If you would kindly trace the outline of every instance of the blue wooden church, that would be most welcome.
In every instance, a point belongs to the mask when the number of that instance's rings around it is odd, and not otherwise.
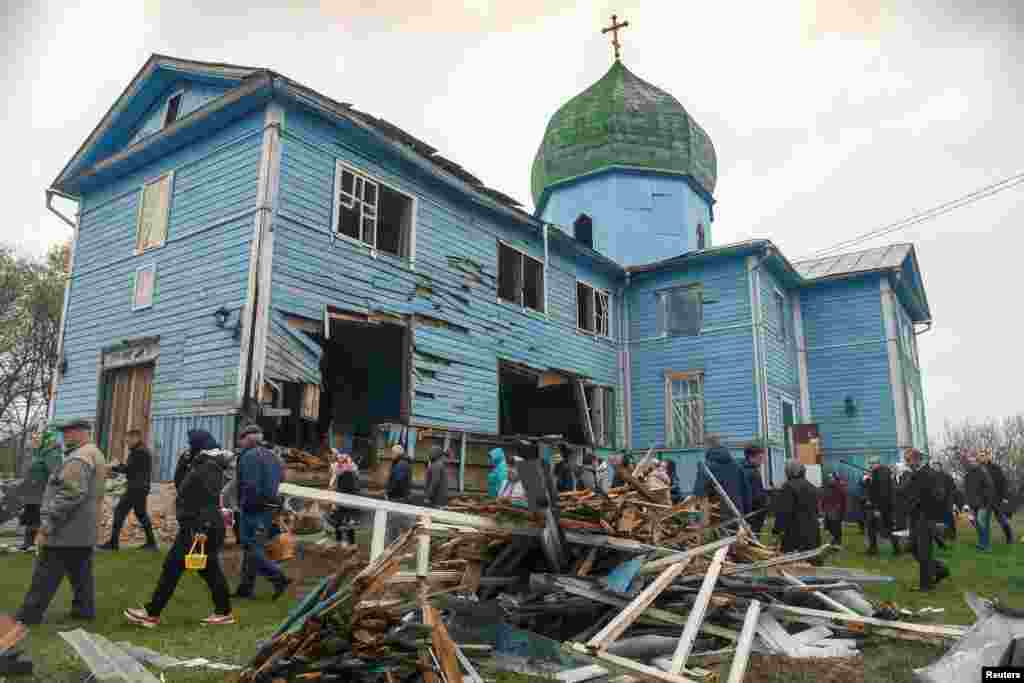
[[[511,435],[556,433],[599,452],[656,449],[679,464],[684,489],[692,482],[706,433],[737,449],[754,439],[772,446],[768,475],[777,482],[802,433],[817,433],[826,466],[875,454],[892,460],[903,446],[927,446],[916,332],[932,320],[914,248],[908,243],[793,264],[769,239],[719,245],[713,238],[716,157],[711,139],[674,97],[637,77],[618,58],[604,77],[560,108],[549,122],[532,168],[533,214],[395,125],[268,70],[153,55],[46,191],[77,202],[71,274],[66,290],[52,418],[92,417],[102,446],[118,458],[127,428],[143,428],[166,480],[189,429],[202,428],[231,445],[241,420],[260,419],[280,443],[314,449],[322,436],[354,449],[400,436],[412,447],[445,443],[459,455],[457,484],[471,490],[482,478],[488,449]]]

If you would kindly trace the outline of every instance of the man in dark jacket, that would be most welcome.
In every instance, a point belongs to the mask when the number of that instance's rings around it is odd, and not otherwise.
[[[273,514],[282,507],[278,490],[284,474],[281,462],[270,450],[262,446],[263,435],[261,427],[253,423],[243,429],[240,436],[241,454],[238,461],[239,501],[241,510],[240,533],[244,551],[243,572],[240,583],[235,595],[240,598],[252,598],[256,576],[261,575],[267,578],[274,587],[273,600],[279,598],[291,582],[276,563],[269,560],[265,553],[265,546],[274,533]]]
[[[991,552],[991,528],[992,514],[997,502],[997,497],[995,485],[988,470],[978,462],[977,454],[971,451],[966,451],[961,458],[965,468],[964,485],[966,501],[972,512],[978,535],[978,542],[977,549],[983,552]]]
[[[979,460],[988,472],[994,484],[996,500],[993,513],[1004,533],[1007,544],[1012,545],[1014,541],[1008,513],[1009,504],[1008,495],[1009,486],[1007,478],[1001,466],[993,460],[991,450],[985,449],[979,454]]]
[[[763,482],[762,473],[765,451],[760,446],[750,445],[745,448],[743,468],[749,485],[751,498],[751,510],[756,513],[750,517],[749,522],[751,529],[757,534],[761,533],[768,511],[768,496]]]
[[[152,525],[146,509],[147,498],[151,488],[152,457],[148,449],[144,447],[141,430],[131,429],[126,434],[129,450],[126,462],[109,468],[113,472],[125,475],[127,479],[126,490],[114,510],[111,539],[103,545],[97,547],[101,550],[118,550],[120,533],[129,511],[133,511],[146,536],[146,542],[142,550],[158,551],[157,542]]]
[[[448,454],[442,447],[435,447],[431,454],[431,460],[426,474],[425,487],[425,502],[427,506],[435,508],[442,508],[447,505],[449,492],[448,473]]]
[[[879,456],[874,456],[869,460],[871,471],[865,484],[865,512],[869,546],[867,551],[869,555],[878,555],[878,537],[880,533],[891,540],[894,555],[899,555],[901,551],[899,541],[893,534],[894,494],[895,490],[891,468],[881,463]]]
[[[782,553],[788,553],[816,549],[820,544],[820,529],[818,521],[818,492],[815,486],[805,479],[806,467],[797,460],[791,460],[786,463],[785,469],[787,480],[776,496],[774,536],[782,535]]]
[[[386,488],[388,501],[405,502],[411,493],[412,477],[411,467],[408,456],[401,445],[396,445],[392,448],[393,460]]]
[[[936,461],[931,464],[935,471],[934,475],[940,481],[943,494],[942,508],[943,512],[942,521],[944,526],[943,535],[946,540],[956,540],[956,521],[955,508],[962,506],[962,496],[953,477],[943,463]]]
[[[704,463],[732,501],[739,513],[744,516],[750,513],[752,502],[750,483],[742,468],[727,449],[723,447],[717,437],[709,436],[705,438],[708,446]],[[696,496],[714,497],[718,495],[714,484],[701,467],[697,475],[694,492]],[[731,518],[732,514],[728,505],[723,501],[720,508],[720,514],[723,520]]]
[[[914,448],[906,449],[904,457],[909,470],[901,483],[899,494],[905,505],[910,533],[910,546],[915,558],[919,564],[919,587],[921,591],[929,591],[939,582],[949,576],[949,570],[943,563],[934,559],[932,545],[936,522],[941,521],[944,515],[945,495],[945,487],[937,472],[930,468],[924,466],[922,454]]]

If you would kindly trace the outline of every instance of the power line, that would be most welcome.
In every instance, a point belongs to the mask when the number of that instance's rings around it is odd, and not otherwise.
[[[824,256],[833,252],[849,248],[863,242],[895,232],[941,216],[945,214],[1024,183],[1024,172],[1022,172],[975,190],[962,196],[900,220],[880,227],[810,254],[803,258],[812,258]]]

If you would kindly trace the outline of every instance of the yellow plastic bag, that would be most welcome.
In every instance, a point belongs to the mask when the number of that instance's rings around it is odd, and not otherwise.
[[[202,534],[196,533],[190,551],[185,557],[185,566],[186,570],[199,571],[204,570],[207,565],[207,556],[205,546],[207,538],[206,534]]]

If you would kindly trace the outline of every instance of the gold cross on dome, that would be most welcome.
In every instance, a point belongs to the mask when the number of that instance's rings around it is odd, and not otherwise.
[[[612,32],[613,35],[612,44],[614,48],[615,58],[616,62],[620,60],[620,49],[621,45],[618,39],[618,32],[619,30],[629,26],[629,21],[618,22],[617,15],[613,14],[611,18],[611,26],[602,29],[602,34],[606,34]]]

